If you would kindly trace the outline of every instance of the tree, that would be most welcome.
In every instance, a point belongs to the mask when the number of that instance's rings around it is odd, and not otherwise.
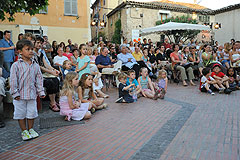
[[[114,34],[112,38],[113,43],[120,44],[121,44],[121,19],[120,19],[116,21],[115,25],[115,29]]]
[[[24,10],[24,12],[30,14],[30,15],[34,15],[40,12],[38,11],[46,8],[48,4],[48,0],[4,0],[4,2],[0,3],[0,20],[5,21],[3,20],[8,19],[8,21],[13,21],[15,20],[14,16],[15,14]]]
[[[168,36],[169,40],[172,42],[178,43],[181,40],[183,40],[183,42],[188,41],[186,40],[191,39],[197,36],[198,33],[200,33],[200,31],[192,30],[173,30],[169,31],[162,32],[167,36]],[[166,19],[162,21],[160,20],[156,22],[156,25],[159,25],[164,24],[170,22],[187,23],[194,24],[198,24],[197,20],[190,18],[192,17],[186,16],[177,17],[179,16],[175,17],[173,17]]]

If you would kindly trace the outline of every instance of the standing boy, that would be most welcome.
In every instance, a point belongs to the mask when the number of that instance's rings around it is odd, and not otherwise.
[[[36,102],[37,94],[42,98],[46,97],[45,96],[43,85],[43,80],[39,65],[32,59],[33,55],[34,55],[33,50],[33,45],[31,41],[25,39],[17,42],[16,48],[20,55],[21,55],[19,59],[12,65],[10,73],[10,90],[13,98],[14,112],[14,116],[13,118],[18,120],[20,128],[22,129],[22,139],[27,140],[38,137],[38,133],[33,130],[34,120],[38,115],[37,110],[37,106]],[[25,125],[27,121],[27,126]]]

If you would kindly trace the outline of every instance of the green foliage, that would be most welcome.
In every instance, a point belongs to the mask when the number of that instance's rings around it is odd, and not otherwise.
[[[198,33],[200,33],[200,31],[192,30],[170,30],[172,31],[167,31],[163,32],[167,37],[168,35],[169,40],[172,42],[178,43],[181,40],[185,41],[184,42],[197,36]],[[170,22],[187,23],[194,24],[198,24],[197,20],[193,19],[189,16],[184,16],[184,15],[180,17],[173,17],[166,19],[161,22],[161,20],[157,21],[156,24],[157,25],[165,24],[166,23]]]
[[[48,0],[4,0],[4,2],[0,3],[0,20],[4,21],[6,19],[9,21],[13,21],[15,20],[14,15],[18,12],[22,12],[20,11],[24,10],[26,14],[27,13],[31,15],[34,15],[40,12],[38,11],[42,9],[46,9],[46,8],[48,4]]]
[[[121,19],[118,19],[115,24],[115,29],[114,34],[112,38],[112,42],[117,44],[121,44]]]
[[[180,17],[176,16],[178,17],[173,17],[166,19],[161,22],[161,20],[157,21],[156,24],[157,25],[166,24],[164,23],[173,22],[184,23],[197,24],[197,20],[193,19],[191,18],[193,17],[188,16],[184,16],[184,15]]]

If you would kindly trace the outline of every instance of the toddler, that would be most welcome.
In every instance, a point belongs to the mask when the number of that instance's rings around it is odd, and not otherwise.
[[[212,76],[211,78],[211,73],[210,68],[204,68],[202,72],[203,74],[203,75],[200,82],[200,86],[199,88],[201,92],[207,92],[212,95],[215,95],[214,90],[219,90],[219,93],[222,93],[224,90],[224,86],[213,78]]]
[[[65,78],[63,87],[60,93],[60,102],[59,100],[60,106],[60,115],[66,116],[65,119],[66,120],[70,121],[71,119],[76,120],[88,119],[91,117],[91,113],[87,110],[90,110],[91,109],[91,105],[88,103],[81,103],[81,101],[77,101],[74,96],[76,92],[75,93],[75,88],[77,88],[79,83],[78,76],[79,75],[75,72],[70,72],[68,73],[67,73]]]
[[[118,76],[118,80],[120,81],[119,86],[119,98],[114,102],[119,103],[133,103],[134,101],[133,97],[132,96],[131,94],[130,96],[130,90],[129,90],[130,88],[135,86],[135,84],[133,83],[129,85],[126,84],[127,80],[127,76],[123,73],[120,73]]]
[[[33,128],[34,123],[34,119],[38,116],[36,99],[38,94],[42,98],[46,97],[45,96],[43,85],[43,79],[41,71],[39,66],[33,59],[33,45],[31,41],[25,39],[17,42],[16,48],[21,57],[12,65],[10,73],[10,91],[13,98],[14,112],[14,116],[13,118],[18,120],[20,128],[22,129],[22,139],[27,140],[38,137],[39,135]],[[26,121],[28,126],[26,128]]]
[[[72,71],[74,71],[71,64],[71,61],[67,60],[66,59],[63,63],[62,67],[63,71],[62,69],[63,79],[65,79],[66,74]]]
[[[154,98],[155,94],[153,85],[151,80],[148,75],[148,71],[147,68],[144,67],[140,69],[140,73],[141,75],[138,79],[139,87],[140,85],[141,92],[144,97],[150,98]]]
[[[221,68],[220,68],[221,66],[217,63],[213,65],[213,70],[212,68],[213,72],[211,73],[211,77],[213,77],[218,83],[219,84],[223,84],[223,85],[227,87],[225,88],[226,87],[221,87],[224,88],[224,93],[229,94],[233,91],[229,89],[229,81],[228,83],[229,78],[222,72],[221,73]]]
[[[154,99],[157,99],[159,97],[160,99],[164,99],[165,93],[166,95],[167,87],[168,80],[167,77],[167,73],[166,71],[162,69],[162,70],[159,71],[157,80],[157,84],[155,84],[156,91]]]
[[[97,98],[93,90],[93,79],[92,75],[88,73],[84,73],[81,78],[79,84],[78,90],[78,94],[79,100],[80,100],[84,103],[88,103],[92,104],[93,108],[98,109],[102,109],[107,107],[107,105],[108,104],[104,103],[104,98]]]

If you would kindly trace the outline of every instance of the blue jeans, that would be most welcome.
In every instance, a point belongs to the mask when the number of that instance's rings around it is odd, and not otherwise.
[[[4,62],[3,64],[3,68],[4,67],[6,71],[10,73],[10,69],[12,64],[14,63],[12,62]]]

